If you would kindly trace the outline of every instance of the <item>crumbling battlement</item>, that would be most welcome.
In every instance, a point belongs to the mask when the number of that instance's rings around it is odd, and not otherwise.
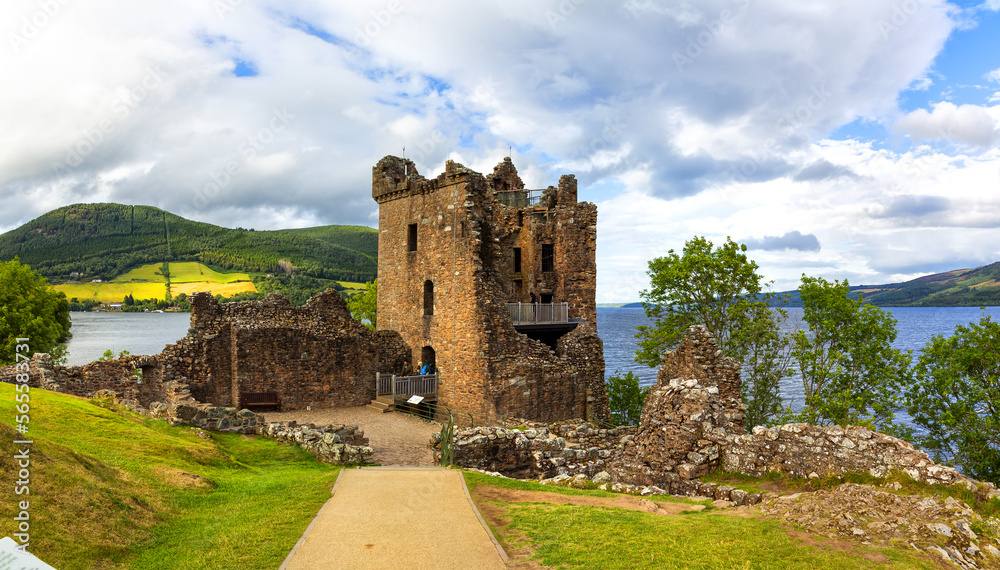
[[[372,170],[372,197],[379,205],[379,274],[378,329],[395,330],[413,350],[411,362],[431,360],[440,374],[439,400],[442,405],[469,412],[484,420],[509,415],[545,421],[584,416],[602,422],[608,418],[602,342],[596,335],[596,205],[578,202],[575,177],[563,176],[558,187],[546,188],[537,203],[530,197],[509,158],[505,159],[486,177],[450,160],[442,174],[433,179],[423,178],[410,160],[387,155]],[[516,329],[506,304],[522,303],[529,307],[533,296],[543,304],[567,303],[569,316],[580,324],[522,332]]]

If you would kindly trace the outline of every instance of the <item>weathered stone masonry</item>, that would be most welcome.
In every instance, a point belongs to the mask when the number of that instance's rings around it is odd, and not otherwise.
[[[513,164],[507,158],[486,177],[449,160],[444,173],[432,180],[420,176],[411,160],[386,156],[373,169],[372,194],[380,209],[378,329],[398,331],[413,351],[413,361],[433,359],[441,375],[440,403],[488,419],[510,415],[548,421],[580,416],[603,422],[608,416],[604,377],[603,345],[596,334],[596,206],[576,201],[576,180],[565,175],[558,186],[547,189],[540,204],[530,204]],[[568,302],[569,316],[580,321],[576,328],[554,342],[555,349],[516,331],[505,305],[509,302],[528,302],[533,292],[544,302]],[[543,266],[542,247],[552,254]]]
[[[373,332],[351,317],[339,292],[328,290],[310,299],[303,307],[294,307],[281,295],[270,295],[262,301],[220,304],[209,294],[197,293],[191,296],[192,326],[187,336],[176,344],[167,346],[159,358],[164,362],[164,380],[184,379],[196,400],[224,406],[236,406],[240,392],[278,392],[283,409],[302,409],[306,407],[336,407],[365,405],[370,399],[376,371],[399,370],[410,352],[398,335],[388,331]]]
[[[901,470],[917,481],[933,484],[970,484],[969,480],[953,468],[934,464],[925,453],[902,440],[859,427],[815,426],[791,424],[769,428],[757,427],[749,434],[743,428],[744,409],[739,396],[739,366],[730,359],[722,357],[714,339],[703,326],[692,327],[676,350],[664,357],[657,382],[648,395],[638,428],[599,429],[587,424],[530,425],[530,432],[486,426],[456,433],[455,460],[459,465],[504,473],[511,476],[537,478],[580,476],[594,477],[604,470],[609,479],[619,484],[643,486],[683,495],[703,495],[741,503],[761,500],[733,487],[704,483],[697,478],[717,469],[759,477],[773,470],[794,477],[811,478],[850,473],[868,473],[879,478]],[[977,487],[992,490],[993,486],[979,483]]]

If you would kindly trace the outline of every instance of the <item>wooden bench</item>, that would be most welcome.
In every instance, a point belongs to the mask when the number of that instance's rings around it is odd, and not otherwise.
[[[280,400],[277,392],[241,392],[239,396],[239,409],[251,409],[255,407],[273,407],[279,412],[281,407]]]

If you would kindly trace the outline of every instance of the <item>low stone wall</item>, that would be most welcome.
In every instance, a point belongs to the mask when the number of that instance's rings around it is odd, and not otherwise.
[[[54,366],[49,354],[37,353],[28,362],[29,386],[88,398],[96,393],[105,390],[113,391],[124,399],[135,401],[146,407],[155,401],[163,401],[167,396],[162,382],[158,358],[154,356],[128,356],[106,361],[95,361],[82,366]],[[14,383],[18,372],[16,366],[0,367],[0,382]]]
[[[630,426],[612,429],[600,429],[590,423],[577,419],[547,425],[523,421],[509,421],[503,426],[469,428],[455,431],[455,465],[491,472],[497,472],[509,477],[524,479],[537,479],[582,474],[589,478],[605,469],[609,460],[619,454],[623,439],[630,437],[636,429]],[[436,449],[440,449],[440,434],[434,434],[431,444]]]
[[[953,468],[934,464],[926,454],[900,439],[859,427],[821,427],[804,424],[788,424],[771,428],[755,427],[752,434],[728,435],[720,443],[722,448],[721,467],[727,471],[759,477],[773,470],[793,477],[812,478],[849,473],[867,473],[876,477],[883,477],[895,470],[905,472],[913,479],[924,483],[949,485],[967,478]]]
[[[337,465],[366,464],[373,463],[373,450],[368,444],[368,440],[357,425],[330,425],[318,427],[313,425],[298,426],[293,422],[288,424],[282,423],[272,423],[259,426],[255,433],[281,441],[295,444],[315,455],[321,461]]]
[[[113,391],[105,390],[95,393],[94,398],[110,400],[116,405],[144,415],[164,420],[174,425],[191,425],[209,431],[259,435],[294,444],[313,454],[321,461],[332,464],[347,465],[373,462],[373,450],[363,432],[357,425],[336,425],[318,426],[311,424],[299,426],[296,422],[280,423],[266,423],[263,416],[249,410],[215,406],[197,402],[179,384],[167,383],[175,391],[171,392],[173,403],[155,402],[147,409],[134,400],[121,397]]]

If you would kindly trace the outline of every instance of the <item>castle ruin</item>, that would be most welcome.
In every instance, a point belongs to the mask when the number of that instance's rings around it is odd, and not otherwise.
[[[602,342],[596,333],[596,205],[577,201],[577,182],[572,175],[561,176],[558,187],[528,191],[508,157],[485,176],[449,160],[443,173],[432,180],[419,175],[412,161],[387,155],[373,168],[372,195],[379,205],[378,329],[397,331],[413,351],[411,362],[432,362],[440,374],[439,405],[466,411],[485,420],[509,415],[547,421],[578,417],[605,422],[608,418]]]

